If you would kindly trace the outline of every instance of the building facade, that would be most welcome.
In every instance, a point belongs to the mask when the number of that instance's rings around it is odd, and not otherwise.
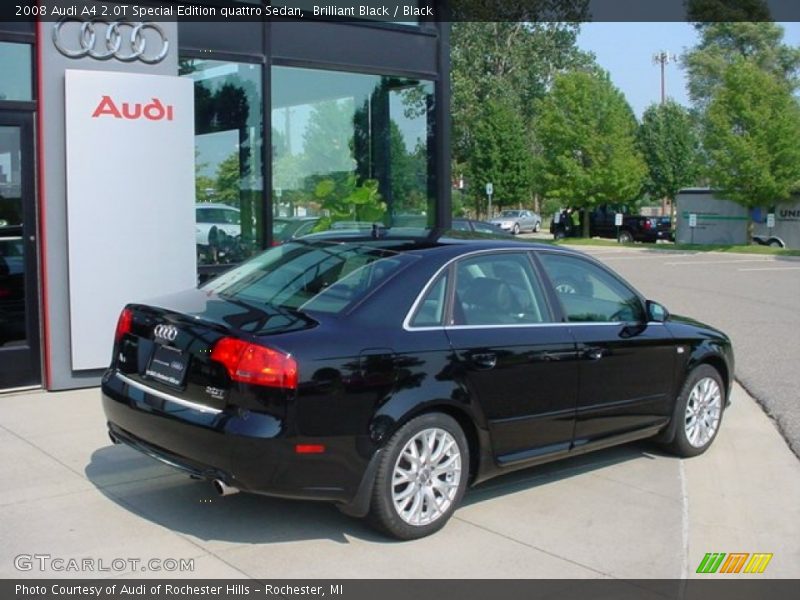
[[[193,283],[270,246],[313,231],[370,227],[376,222],[391,226],[448,226],[450,215],[449,132],[449,24],[422,20],[399,23],[314,17],[306,11],[303,18],[283,20],[254,19],[238,21],[160,20],[139,28],[134,21],[115,24],[97,19],[0,23],[0,229],[0,390],[42,385],[52,390],[97,385],[110,351],[116,314],[124,297]],[[189,100],[173,105],[145,87],[161,90],[175,89]],[[103,93],[104,87],[146,94],[136,102]],[[84,98],[94,109],[79,115]],[[176,127],[155,132],[157,121]],[[181,109],[191,107],[189,129]]]

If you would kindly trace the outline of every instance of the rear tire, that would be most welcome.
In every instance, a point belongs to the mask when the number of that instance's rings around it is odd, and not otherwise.
[[[628,244],[634,242],[632,234],[628,231],[621,231],[618,236],[619,243]]]
[[[417,539],[432,534],[443,527],[459,505],[466,487],[470,462],[468,442],[460,426],[453,418],[441,413],[430,413],[414,418],[399,429],[388,442],[378,467],[368,520],[376,528],[384,533],[401,540]]]
[[[719,432],[726,401],[724,384],[718,370],[704,363],[689,373],[677,399],[673,418],[676,423],[674,439],[665,445],[666,449],[680,457],[692,457],[703,453],[710,447]]]
[[[537,221],[534,226],[533,231],[533,233],[538,233],[540,229],[541,223]]]

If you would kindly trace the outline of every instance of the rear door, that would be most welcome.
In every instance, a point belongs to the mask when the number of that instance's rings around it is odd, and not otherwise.
[[[646,322],[643,304],[639,297],[624,281],[600,265],[583,257],[553,252],[538,252],[537,256],[551,282],[575,340],[580,361],[577,412],[574,443],[576,447],[607,438],[665,424],[672,414],[677,345],[664,324]]]
[[[573,432],[577,395],[577,366],[575,345],[567,325],[554,323],[550,306],[529,254],[521,251],[494,251],[463,258],[455,264],[455,284],[452,288],[452,308],[447,333],[457,358],[457,376],[472,398],[477,399],[489,424],[495,458],[499,464],[505,465],[569,451]]]

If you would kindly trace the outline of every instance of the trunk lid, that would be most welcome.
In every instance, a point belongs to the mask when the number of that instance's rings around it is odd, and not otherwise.
[[[125,378],[182,400],[220,411],[229,405],[261,409],[280,399],[282,408],[295,390],[250,385],[232,380],[225,366],[211,357],[215,343],[223,337],[230,337],[264,344],[264,336],[275,337],[275,343],[270,343],[271,348],[281,351],[280,334],[314,329],[319,323],[301,313],[269,305],[258,306],[224,298],[205,290],[189,290],[144,304],[128,305],[132,318],[129,330],[116,342],[112,365]]]

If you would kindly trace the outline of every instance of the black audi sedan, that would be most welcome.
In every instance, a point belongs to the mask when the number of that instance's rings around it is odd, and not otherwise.
[[[706,450],[717,435],[733,381],[733,356],[729,338],[715,329],[689,319],[669,315],[664,307],[647,299],[599,261],[565,248],[514,241],[457,239],[435,235],[395,240],[390,232],[376,237],[360,232],[349,237],[292,241],[268,250],[197,289],[123,308],[116,331],[112,364],[102,380],[103,402],[111,438],[194,476],[210,480],[222,495],[242,491],[292,498],[333,501],[347,514],[367,518],[383,532],[401,539],[419,538],[440,529],[458,507],[466,487],[520,468],[652,436],[679,456],[694,456]]]

